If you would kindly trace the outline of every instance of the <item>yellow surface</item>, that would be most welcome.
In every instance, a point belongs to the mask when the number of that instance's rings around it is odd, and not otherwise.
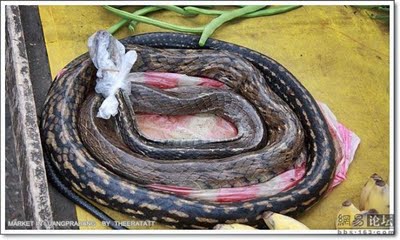
[[[342,6],[306,6],[285,14],[268,17],[247,19],[222,26],[212,37],[245,46],[263,53],[275,59],[289,69],[317,99],[327,104],[343,124],[355,132],[361,139],[361,143],[348,172],[348,178],[310,211],[297,218],[312,229],[333,229],[337,212],[343,200],[350,199],[358,206],[359,196],[362,187],[368,177],[375,172],[387,180],[389,174],[389,31],[386,25],[370,19],[365,12]],[[98,6],[41,6],[40,10],[52,76],[78,55],[87,51],[86,43],[89,36],[98,29],[106,29],[120,19]],[[200,16],[193,18],[184,18],[177,14],[169,12],[151,14],[154,17],[189,26],[203,25],[211,19],[207,16]],[[136,33],[167,31],[156,27],[141,23],[136,27]],[[95,219],[78,207],[76,212],[80,221]],[[115,35],[119,38],[131,35],[126,27]],[[112,212],[113,218],[122,219],[120,214]],[[159,224],[156,228],[162,228]]]

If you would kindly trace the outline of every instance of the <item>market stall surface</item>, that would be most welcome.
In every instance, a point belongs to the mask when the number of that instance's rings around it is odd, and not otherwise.
[[[337,213],[343,201],[350,198],[357,207],[362,186],[372,173],[377,173],[387,180],[389,176],[389,99],[390,93],[389,70],[389,30],[388,25],[369,18],[365,11],[346,6],[305,6],[287,13],[273,16],[237,20],[222,26],[212,37],[247,47],[272,57],[292,72],[317,100],[324,102],[330,107],[340,122],[360,136],[361,143],[348,172],[347,179],[310,210],[297,218],[311,229],[333,229]],[[39,7],[52,77],[74,58],[87,51],[87,38],[97,30],[107,28],[119,21],[117,17],[98,6],[43,6]],[[184,17],[173,12],[161,11],[151,15],[152,17],[173,23],[190,26],[199,26],[208,23],[212,17],[202,15],[195,17]],[[78,206],[76,207],[78,221],[97,221],[96,227],[81,227],[81,229],[108,229]],[[134,34],[167,30],[141,23],[136,26]],[[131,218],[108,209],[102,208],[117,220],[131,220]],[[114,36],[121,38],[133,35],[126,27]],[[161,229],[168,228],[161,225],[154,225],[152,229]],[[131,227],[136,230],[150,227]]]

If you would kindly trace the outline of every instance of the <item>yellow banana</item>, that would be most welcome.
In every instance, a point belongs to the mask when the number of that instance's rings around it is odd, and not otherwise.
[[[383,180],[376,180],[374,186],[372,187],[370,192],[365,202],[365,209],[375,209],[377,210],[379,214],[389,214],[389,204],[390,204],[389,200],[390,196],[389,187]]]
[[[372,188],[375,184],[375,181],[378,180],[382,180],[382,178],[377,174],[375,173],[370,176],[370,177],[367,181],[362,189],[360,196],[360,201],[359,208],[360,210],[364,210],[368,208],[365,208],[365,203]]]
[[[308,230],[309,228],[302,223],[290,217],[281,214],[270,212],[265,212],[263,216],[263,219],[266,224],[270,229],[275,230]]]
[[[216,230],[258,230],[255,228],[247,225],[235,223],[233,224],[218,224],[213,228]]]
[[[355,215],[359,214],[360,212],[353,204],[350,200],[347,200],[343,202],[341,207],[337,215],[336,222],[336,229],[351,229],[352,227],[352,222],[354,221],[355,217]]]

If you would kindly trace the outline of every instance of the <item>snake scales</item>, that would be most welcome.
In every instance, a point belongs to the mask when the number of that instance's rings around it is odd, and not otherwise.
[[[268,131],[270,139],[287,141],[287,134],[302,135],[299,122],[304,130],[304,136],[308,157],[306,174],[299,184],[291,189],[269,197],[263,197],[244,202],[221,204],[192,200],[165,193],[154,191],[133,183],[121,176],[110,171],[95,159],[82,142],[77,127],[79,120],[79,110],[84,102],[89,89],[93,87],[93,82],[95,71],[87,55],[83,55],[68,65],[63,76],[55,80],[49,92],[42,118],[41,131],[44,141],[44,147],[53,165],[66,184],[87,197],[111,208],[141,218],[151,219],[159,222],[186,228],[209,228],[219,223],[239,222],[264,227],[261,218],[263,212],[270,211],[292,214],[306,210],[318,201],[327,189],[335,169],[335,152],[330,134],[324,119],[315,101],[305,88],[283,67],[271,59],[252,50],[228,43],[210,39],[205,46],[206,49],[221,50],[233,53],[252,63],[262,74],[251,81],[234,81],[230,78],[219,77],[215,69],[201,73],[222,81],[249,98],[260,97],[257,109],[264,118],[268,118],[271,112],[266,110],[269,106],[261,101],[267,99],[273,93],[267,94],[265,82],[258,80],[264,78],[274,93],[289,105],[296,117],[275,115],[268,123],[268,128],[276,128],[276,131]],[[162,48],[197,49],[198,36],[172,33],[153,33],[131,37],[122,41],[125,45],[133,44],[144,45],[161,49],[136,48],[146,54],[147,58],[142,58],[142,65],[136,67],[142,70],[156,70],[173,72],[164,61],[175,55],[174,51],[184,53],[198,54],[200,59],[210,61],[201,50],[167,50]],[[198,168],[203,166],[212,177],[212,165],[217,165],[215,172],[222,166],[228,173],[232,166],[232,162],[243,162],[245,158],[254,159],[251,153],[240,153],[219,161],[203,159],[197,162]],[[241,180],[250,183],[266,180],[258,177],[268,175],[270,162],[265,159],[258,161],[253,160],[249,167],[256,165],[255,169],[259,170],[260,174],[229,176],[233,179],[229,184],[244,176]],[[286,165],[301,151],[297,138],[292,138],[292,144],[286,145],[285,151],[291,152],[286,158]],[[215,186],[227,184],[225,176],[210,182]],[[127,120],[130,116],[118,115],[123,126],[131,126]],[[261,148],[255,151],[261,157],[269,150]],[[255,84],[264,94],[254,95]],[[126,138],[132,139],[132,134],[128,131]],[[177,160],[179,164],[185,164],[184,160]],[[223,64],[219,67],[221,71],[226,68]],[[285,127],[279,127],[284,121]],[[190,69],[183,66],[181,70]],[[163,58],[163,54],[170,56]]]

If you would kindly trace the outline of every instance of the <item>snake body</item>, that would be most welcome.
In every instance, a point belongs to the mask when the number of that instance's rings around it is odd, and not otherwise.
[[[266,140],[266,133],[265,126],[253,107],[239,95],[227,90],[219,90],[201,87],[199,88],[189,88],[184,90],[184,95],[197,96],[199,97],[183,97],[181,93],[170,91],[166,93],[162,93],[162,91],[145,86],[133,84],[130,98],[134,98],[132,107],[131,100],[127,101],[132,109],[131,113],[142,112],[155,113],[163,115],[176,115],[200,113],[212,113],[216,115],[225,117],[232,121],[238,128],[238,134],[233,138],[214,141],[215,140],[187,140],[183,141],[173,140],[157,140],[149,139],[141,134],[138,130],[137,124],[133,124],[135,136],[126,141],[132,142],[133,148],[143,155],[157,159],[183,159],[187,158],[196,159],[201,157],[214,158],[226,157],[250,150],[255,149]],[[90,143],[94,141],[101,142],[99,139],[101,134],[96,130],[96,122],[100,119],[95,117],[101,101],[101,98],[92,94],[83,105],[81,109],[81,114],[79,127],[83,142],[86,142],[89,147],[95,145]],[[132,118],[132,122],[135,123],[135,116],[131,117],[127,113],[125,117]],[[103,150],[99,149],[91,152],[96,153]],[[107,144],[100,143],[102,146]],[[114,158],[111,154],[109,157]]]
[[[219,223],[231,223],[236,222],[263,227],[262,212],[269,211],[292,214],[307,210],[318,201],[327,190],[335,171],[335,152],[330,134],[326,123],[315,101],[306,89],[282,66],[270,58],[246,48],[220,41],[210,39],[204,48],[233,53],[250,62],[259,70],[266,81],[257,84],[267,84],[292,110],[304,130],[305,142],[308,155],[306,175],[295,187],[270,197],[263,197],[244,202],[221,204],[192,200],[176,196],[172,194],[154,191],[132,182],[110,171],[95,159],[81,141],[77,127],[79,112],[89,88],[93,86],[95,71],[87,55],[80,56],[65,68],[74,70],[65,72],[62,77],[56,79],[50,89],[43,113],[41,128],[45,150],[56,170],[70,187],[91,199],[116,210],[141,218],[151,219],[163,223],[185,228],[209,228]],[[197,49],[198,36],[172,33],[153,33],[131,37],[121,41],[127,45],[132,44],[160,48],[153,51],[149,50],[148,54],[169,53],[165,48],[184,49]],[[249,98],[260,97],[252,95],[251,83],[245,82],[251,85],[231,85]],[[269,117],[264,108],[259,107],[262,116]],[[241,161],[250,155],[245,153],[236,161]],[[143,61],[143,66],[150,66],[153,62]],[[279,140],[280,134],[269,138]],[[193,53],[194,50],[179,50],[183,52]],[[224,78],[218,79],[217,74],[213,78],[224,82]],[[265,92],[267,87],[260,86]],[[291,126],[296,126],[296,119]],[[167,70],[164,65],[161,70]],[[124,121],[123,115],[119,121]],[[160,55],[156,58],[160,62]],[[214,69],[211,73],[218,73]],[[130,123],[125,122],[125,127]],[[199,164],[205,164],[205,160]]]
[[[267,88],[259,88],[260,85],[266,86],[265,80],[259,71],[245,60],[226,52],[217,52],[210,50],[163,50],[132,46],[138,53],[139,63],[134,66],[139,71],[170,71],[199,76],[211,77],[224,82],[231,87],[235,87],[241,94],[250,99],[262,114],[276,140],[262,148],[250,153],[237,154],[244,148],[239,148],[235,142],[229,142],[228,146],[219,143],[218,148],[211,151],[215,153],[224,152],[226,157],[210,160],[203,159],[180,161],[170,161],[166,164],[157,160],[153,161],[143,160],[141,156],[130,152],[118,150],[96,131],[96,126],[88,119],[96,119],[87,115],[84,107],[80,118],[85,120],[80,132],[83,140],[94,156],[108,162],[109,169],[113,170],[120,165],[120,172],[125,173],[128,168],[133,169],[134,181],[165,184],[188,187],[221,187],[240,186],[244,184],[253,184],[267,180],[286,169],[292,163],[302,150],[303,142],[303,132],[297,119],[288,106]],[[155,95],[154,91],[140,91],[140,86],[134,86],[132,92],[134,103],[146,105],[136,108],[159,113],[186,114],[196,111],[198,107],[194,108],[182,107],[174,108],[166,106],[164,99],[158,100],[156,105],[149,104],[149,95]],[[140,150],[147,155],[160,156],[171,159],[188,156],[195,158],[205,150],[196,148],[191,152],[186,149],[177,149],[171,153],[169,147],[160,150],[148,144],[141,144],[138,139]],[[128,132],[126,137],[128,145],[130,139],[137,139],[134,132],[129,130],[136,128],[133,119],[122,108],[120,116],[121,122],[125,124],[120,128]],[[238,110],[239,106],[229,108],[232,102],[232,97],[228,101],[220,99],[220,109],[225,108],[226,114],[232,114],[231,118],[250,119],[258,119],[253,115],[247,117]],[[257,133],[256,137],[246,135],[246,138],[252,138],[256,143],[260,142],[260,133],[264,135],[261,127],[253,124],[246,127],[250,133],[250,128]],[[214,92],[214,89],[202,89],[202,95]],[[122,101],[120,105],[123,106],[131,101]],[[235,156],[229,157],[231,152],[237,152]],[[131,144],[130,148],[135,149],[135,145]],[[176,63],[168,65],[167,61]],[[179,106],[187,104],[179,102]],[[92,107],[92,112],[98,110]],[[86,130],[91,134],[85,134]],[[92,146],[98,146],[95,150]],[[116,161],[116,156],[120,156]]]

